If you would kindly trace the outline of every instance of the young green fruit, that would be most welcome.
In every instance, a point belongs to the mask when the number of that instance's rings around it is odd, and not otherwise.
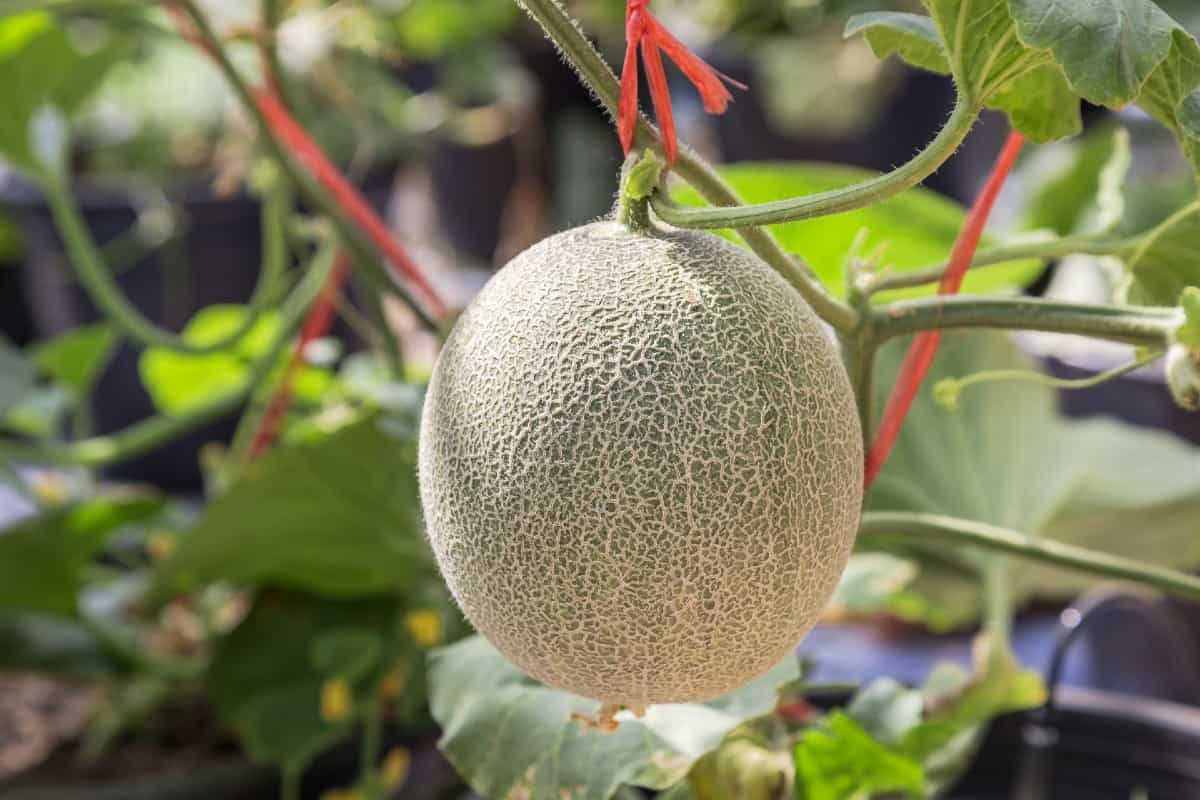
[[[861,511],[864,445],[847,374],[818,318],[797,293],[758,258],[708,233],[635,233],[615,223],[599,222],[550,237],[518,256],[496,275],[459,319],[434,369],[422,421],[419,460],[420,486],[430,540],[447,584],[470,621],[511,661],[547,685],[636,710],[655,703],[701,700],[720,695],[761,674],[789,653],[822,611],[850,554]]]

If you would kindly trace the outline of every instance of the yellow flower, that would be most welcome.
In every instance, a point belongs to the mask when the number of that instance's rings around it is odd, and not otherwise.
[[[321,692],[321,717],[328,722],[337,722],[347,719],[352,711],[352,695],[350,685],[342,678],[333,678],[323,684]]]
[[[364,795],[359,791],[355,789],[333,789],[322,793],[320,800],[364,800]]]
[[[413,639],[419,647],[426,648],[435,647],[443,642],[443,634],[440,616],[436,612],[427,610],[416,610],[405,615],[405,623]]]
[[[380,777],[385,789],[394,790],[400,787],[406,780],[411,762],[411,753],[405,748],[398,747],[391,750],[385,758],[380,769]]]
[[[175,553],[177,541],[172,533],[164,531],[158,531],[151,534],[146,541],[146,549],[152,561],[162,561],[171,557]]]
[[[384,677],[379,686],[379,692],[382,697],[387,700],[393,700],[399,697],[405,688],[407,680],[407,666],[402,664],[397,666]]]

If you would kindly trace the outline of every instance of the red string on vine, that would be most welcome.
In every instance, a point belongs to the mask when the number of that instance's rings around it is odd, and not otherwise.
[[[883,467],[898,436],[905,418],[936,353],[941,337],[941,330],[918,334],[912,341],[885,409],[879,429],[866,457],[865,486],[869,488]],[[949,264],[939,285],[939,295],[952,295],[958,292],[972,261],[997,198],[1024,144],[1022,134],[1013,131],[1009,137],[984,187],[970,211],[954,246]]]
[[[626,19],[627,46],[622,74],[618,113],[618,132],[626,156],[632,150],[638,116],[638,61],[639,47],[645,68],[652,101],[661,131],[666,159],[672,165],[677,157],[678,147],[669,90],[661,55],[665,53],[698,89],[706,112],[714,114],[724,113],[733,98],[725,83],[743,90],[747,87],[712,68],[670,33],[648,10],[650,0],[627,0]]]
[[[336,308],[350,272],[351,260],[344,251],[339,253],[330,276],[304,322],[299,336],[282,375],[277,389],[271,397],[247,450],[247,458],[252,461],[263,455],[272,447],[278,436],[293,400],[295,379],[306,362],[306,350],[312,342],[328,334],[336,316]]]

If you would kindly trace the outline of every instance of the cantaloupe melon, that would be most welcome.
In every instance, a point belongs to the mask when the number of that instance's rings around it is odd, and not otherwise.
[[[712,698],[755,678],[787,655],[818,618],[848,560],[860,514],[863,474],[862,436],[847,375],[820,321],[795,290],[756,257],[708,233],[635,233],[613,222],[599,222],[550,237],[515,258],[492,279],[456,323],[432,374],[420,434],[419,477],[428,535],[447,584],[468,618],[507,658],[543,683],[610,704],[632,707]]]

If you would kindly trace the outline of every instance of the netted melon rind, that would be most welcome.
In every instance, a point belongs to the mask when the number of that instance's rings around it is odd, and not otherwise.
[[[708,233],[676,232],[645,236],[604,221],[550,237],[515,258],[493,278],[459,320],[434,369],[422,421],[419,463],[421,492],[430,540],[447,584],[470,621],[511,661],[545,684],[606,702],[630,706],[709,699],[751,680],[782,659],[815,623],[849,557],[861,509],[863,469],[862,437],[846,372],[814,313],[796,292],[756,257]]]

